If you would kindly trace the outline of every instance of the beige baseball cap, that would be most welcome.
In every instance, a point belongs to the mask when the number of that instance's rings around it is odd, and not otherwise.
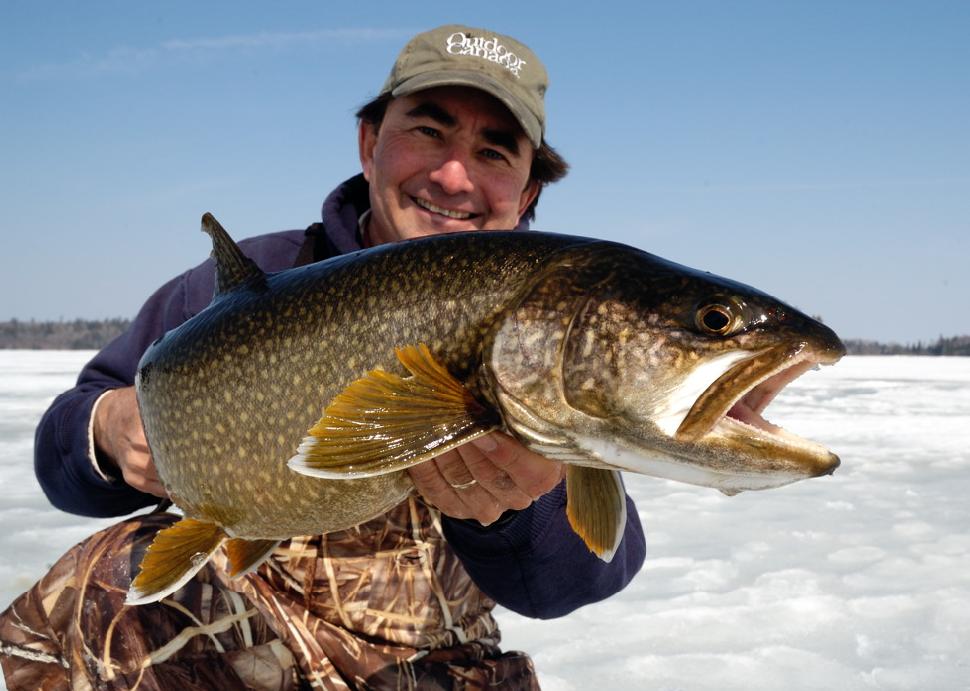
[[[514,115],[535,148],[539,148],[544,132],[544,97],[548,84],[547,71],[534,53],[525,45],[512,38],[486,30],[457,25],[445,25],[420,34],[411,39],[399,55],[381,91],[396,97],[439,86],[468,86],[480,89],[499,99]]]

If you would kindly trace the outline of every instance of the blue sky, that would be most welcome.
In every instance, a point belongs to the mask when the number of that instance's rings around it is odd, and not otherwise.
[[[0,161],[0,319],[131,316],[155,286],[207,257],[209,247],[198,229],[201,213],[211,210],[237,238],[279,229],[303,227],[318,219],[321,200],[335,184],[358,171],[353,111],[377,93],[397,52],[414,32],[457,21],[512,34],[535,48],[550,72],[548,139],[574,166],[566,180],[546,190],[536,228],[622,241],[671,259],[752,284],[823,318],[843,336],[908,342],[970,332],[970,2],[598,2],[567,9],[564,3],[478,3],[459,10],[456,3],[246,3],[8,2],[0,4]]]

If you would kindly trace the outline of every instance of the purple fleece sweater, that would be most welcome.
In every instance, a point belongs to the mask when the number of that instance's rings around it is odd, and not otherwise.
[[[607,565],[591,554],[569,526],[565,516],[565,491],[562,485],[523,511],[510,512],[487,529],[476,522],[443,517],[443,528],[447,539],[480,589],[505,607],[531,617],[546,618],[560,616],[586,604],[604,599],[623,588],[641,567],[645,553],[645,542],[637,511],[629,497],[626,533],[612,562]],[[89,456],[89,425],[94,401],[107,390],[133,385],[138,360],[146,348],[159,336],[195,315],[211,302],[214,283],[213,263],[209,260],[164,284],[144,304],[128,330],[100,351],[83,369],[74,388],[56,398],[37,427],[35,449],[35,471],[46,496],[59,509],[87,516],[120,516],[156,503],[159,499],[131,488],[119,478],[104,479],[95,469]],[[323,203],[323,222],[307,229],[279,232],[243,240],[239,246],[265,271],[270,272],[360,249],[358,218],[369,206],[367,184],[359,174],[339,186]]]

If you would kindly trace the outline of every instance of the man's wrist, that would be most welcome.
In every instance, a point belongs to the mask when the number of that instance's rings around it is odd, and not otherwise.
[[[115,390],[111,389],[102,393],[95,401],[92,407],[88,427],[88,458],[96,475],[106,482],[111,483],[115,482],[117,466],[98,443],[98,438],[103,435],[103,421],[106,411],[103,405],[105,401]]]

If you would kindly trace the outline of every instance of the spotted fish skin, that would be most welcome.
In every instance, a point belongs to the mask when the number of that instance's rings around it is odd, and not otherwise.
[[[546,258],[560,250],[594,241],[581,238],[533,233],[466,233],[378,247],[223,287],[210,306],[154,343],[139,362],[136,385],[146,435],[160,477],[173,500],[189,516],[219,524],[233,537],[280,539],[347,528],[381,514],[404,499],[413,486],[403,471],[359,480],[326,481],[292,472],[286,464],[329,401],[351,382],[376,367],[404,374],[393,349],[406,343],[426,343],[455,377],[469,380],[480,363],[481,340],[526,280],[538,270]]]
[[[492,416],[467,428],[478,435],[499,426],[535,451],[569,463],[570,521],[595,552],[608,559],[622,534],[625,504],[617,470],[629,470],[717,488],[727,493],[774,487],[833,472],[840,459],[823,447],[786,433],[760,418],[760,412],[782,386],[815,363],[832,364],[845,353],[842,343],[830,328],[754,288],[670,262],[622,244],[539,232],[467,232],[395,243],[272,274],[261,273],[209,216],[217,268],[217,292],[210,306],[153,344],[139,364],[136,386],[146,434],[161,480],[186,517],[218,525],[226,536],[269,541],[348,528],[380,514],[401,501],[412,488],[404,469],[433,457],[431,445],[399,458],[383,452],[399,441],[392,426],[371,426],[355,443],[377,447],[363,463],[357,447],[312,455],[332,442],[326,409],[340,396],[350,399],[352,427],[389,404],[358,398],[358,384],[384,386],[374,371],[417,377],[402,356],[466,389]],[[213,550],[224,537],[190,526],[181,531]],[[398,408],[391,417],[406,418],[410,410]]]

